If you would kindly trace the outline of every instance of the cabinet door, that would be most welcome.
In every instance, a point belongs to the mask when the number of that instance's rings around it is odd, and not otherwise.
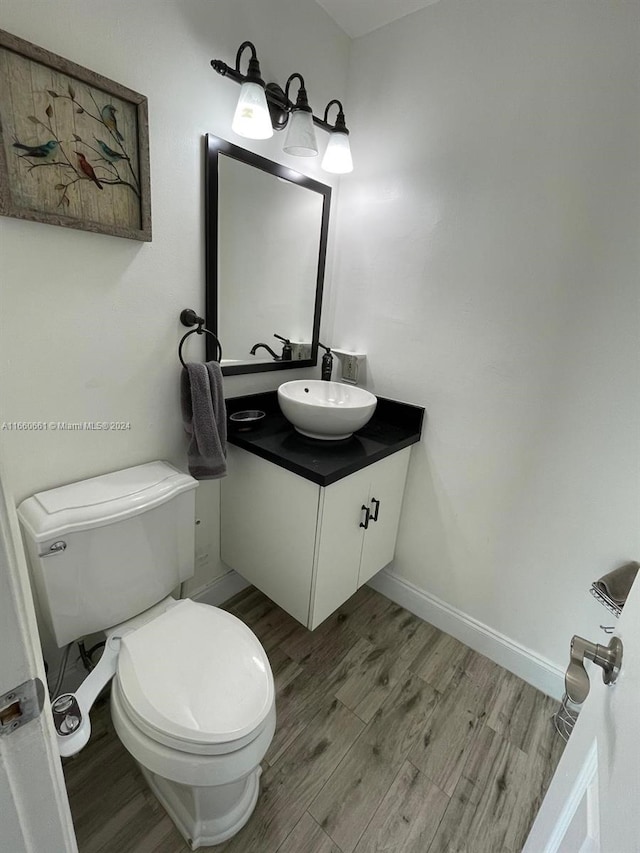
[[[221,559],[304,625],[308,625],[313,562],[320,487],[290,472],[241,449],[228,446],[228,476],[221,482]]]
[[[312,593],[311,619],[309,626],[312,630],[316,627],[357,590],[364,530],[359,523],[365,518],[361,506],[367,502],[370,479],[370,468],[366,468],[320,490],[319,535]]]
[[[376,521],[370,520],[369,524],[364,536],[358,583],[358,588],[385,566],[392,561],[394,555],[410,452],[410,448],[406,448],[384,459],[367,469],[370,473],[369,507],[374,515],[377,503],[378,512]]]

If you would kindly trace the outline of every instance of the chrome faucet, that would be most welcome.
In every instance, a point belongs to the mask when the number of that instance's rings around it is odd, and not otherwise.
[[[326,351],[322,358],[321,369],[321,380],[327,381],[331,381],[333,365],[333,356],[329,347],[325,346],[320,342],[317,344]]]

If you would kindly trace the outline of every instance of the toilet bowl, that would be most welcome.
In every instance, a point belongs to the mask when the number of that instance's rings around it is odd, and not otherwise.
[[[111,710],[116,734],[137,763],[149,786],[192,848],[219,844],[236,834],[251,816],[259,794],[260,764],[274,735],[276,717],[273,678],[267,655],[253,632],[232,614],[210,605],[171,597],[171,592],[193,574],[196,481],[164,462],[153,462],[39,493],[17,507],[41,612],[59,647],[101,630],[107,635],[103,657],[74,694],[64,694],[51,702],[61,756],[75,755],[89,740],[91,730],[89,710],[105,685],[112,679]]]
[[[149,785],[192,848],[218,844],[235,835],[246,822],[255,808],[259,790],[260,765],[275,732],[275,707],[273,679],[266,654],[254,634],[234,615],[207,605],[185,600],[170,602],[165,612],[130,632],[125,623],[110,633],[121,635],[121,646],[111,692],[111,712],[115,730],[124,746],[135,759]]]

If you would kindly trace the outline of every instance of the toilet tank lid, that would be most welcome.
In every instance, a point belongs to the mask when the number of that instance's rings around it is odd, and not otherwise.
[[[197,481],[163,461],[155,461],[37,493],[22,502],[18,508],[18,515],[27,533],[37,542],[42,542],[61,535],[102,526],[140,514],[164,503],[182,493],[198,487]]]

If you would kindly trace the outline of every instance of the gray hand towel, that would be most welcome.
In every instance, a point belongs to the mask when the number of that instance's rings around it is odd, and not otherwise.
[[[192,476],[199,480],[221,478],[227,474],[226,457],[226,410],[223,392],[223,381],[220,365],[216,362],[189,362],[183,369],[181,375],[181,404],[184,428],[191,438],[188,448],[188,468]]]
[[[640,567],[639,562],[630,562],[604,575],[595,582],[594,586],[609,597],[612,601],[620,607],[624,606],[629,593]]]

